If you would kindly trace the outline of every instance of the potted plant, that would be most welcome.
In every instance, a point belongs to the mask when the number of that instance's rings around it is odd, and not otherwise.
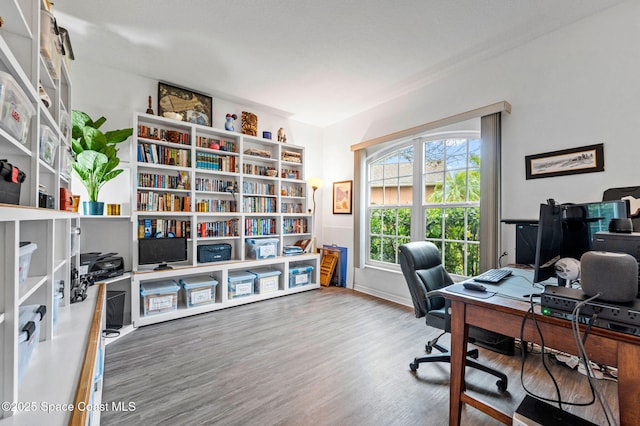
[[[104,116],[95,121],[84,112],[72,110],[72,147],[75,157],[73,168],[87,190],[89,197],[89,202],[83,202],[84,214],[103,215],[104,203],[98,202],[98,194],[103,185],[123,172],[123,169],[116,169],[120,162],[116,145],[126,140],[133,132],[132,128],[109,131],[103,133],[99,128],[107,121]]]

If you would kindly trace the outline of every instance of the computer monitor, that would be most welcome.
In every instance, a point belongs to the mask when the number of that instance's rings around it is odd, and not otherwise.
[[[579,260],[582,254],[593,249],[593,244],[596,232],[608,230],[611,219],[628,217],[629,213],[628,203],[622,200],[560,205],[556,204],[554,200],[549,200],[548,204],[540,205],[540,212],[536,245],[536,258],[534,266],[534,282],[541,282],[555,275],[554,263],[562,257],[569,257]],[[565,282],[560,280],[561,285]]]
[[[188,259],[187,246],[187,239],[182,237],[174,237],[170,238],[143,238],[138,240],[138,264],[142,265],[155,264],[159,265],[154,269],[168,269],[172,268],[166,263],[185,261]]]

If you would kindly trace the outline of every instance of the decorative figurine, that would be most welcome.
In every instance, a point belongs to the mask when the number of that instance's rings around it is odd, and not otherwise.
[[[238,118],[236,114],[228,114],[230,113],[226,114],[225,129],[228,131],[235,131],[234,121]]]
[[[277,139],[279,142],[286,143],[286,134],[283,128],[279,128],[277,134]]]
[[[148,107],[146,111],[147,114],[154,114],[154,112],[152,108],[152,98],[150,95],[148,98]]]
[[[250,112],[242,111],[242,133],[253,136],[257,136],[258,122],[258,116]]]

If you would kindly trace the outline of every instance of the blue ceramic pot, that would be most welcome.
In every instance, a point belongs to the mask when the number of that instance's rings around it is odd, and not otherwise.
[[[104,211],[104,202],[83,201],[83,211],[84,215],[103,215]]]

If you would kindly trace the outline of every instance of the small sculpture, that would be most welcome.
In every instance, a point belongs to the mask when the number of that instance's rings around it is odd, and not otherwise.
[[[146,111],[147,114],[154,114],[154,112],[152,108],[152,98],[150,95],[148,98],[148,107]]]
[[[257,136],[258,122],[258,116],[250,112],[242,111],[242,133],[248,135]]]
[[[226,114],[225,129],[228,131],[235,131],[234,121],[238,118],[236,114],[228,114],[230,113]]]
[[[277,139],[279,142],[286,143],[286,134],[283,128],[279,128],[277,134]]]

